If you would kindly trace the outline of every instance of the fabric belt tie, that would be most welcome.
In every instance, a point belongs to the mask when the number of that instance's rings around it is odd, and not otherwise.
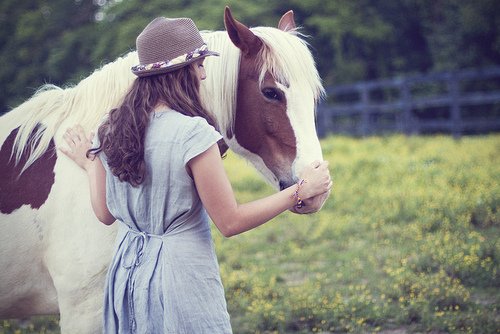
[[[132,333],[136,332],[135,310],[133,294],[134,296],[135,281],[133,277],[135,270],[141,263],[144,253],[144,251],[150,238],[154,238],[162,240],[161,236],[133,230],[134,229],[129,228],[126,235],[130,235],[129,238],[128,244],[122,255],[123,262],[122,263],[122,267],[128,270],[128,279],[129,323],[130,329]]]
[[[162,240],[161,236],[133,230],[134,229],[129,229],[127,233],[132,235],[126,249],[123,253],[123,261],[122,266],[126,269],[130,269],[141,264],[141,260],[148,241],[150,238],[154,238]]]

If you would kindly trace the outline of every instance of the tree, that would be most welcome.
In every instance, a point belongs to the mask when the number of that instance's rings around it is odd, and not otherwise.
[[[134,49],[136,37],[148,22],[158,16],[193,18],[200,29],[223,30],[223,9],[228,4],[239,20],[250,26],[276,26],[281,15],[289,9],[294,10],[297,23],[302,26],[301,32],[307,35],[321,75],[326,85],[351,82],[417,72],[467,68],[500,64],[500,7],[495,0],[480,0],[465,2],[457,0],[340,0],[331,1],[315,0],[257,0],[253,1],[235,0],[144,0],[53,0],[27,1],[3,0],[0,4],[0,61],[3,65],[0,69],[0,113],[15,106],[33,93],[37,87],[47,82],[59,85],[78,82],[97,68]]]
[[[0,111],[5,111],[16,105],[33,93],[36,88],[47,82],[58,84],[63,84],[75,74],[89,67],[90,63],[88,55],[93,43],[91,39],[96,37],[88,33],[88,27],[93,23],[94,15],[98,7],[90,1],[71,1],[62,0],[40,1],[27,1],[5,0],[0,3],[2,30],[0,30],[0,40],[2,44],[0,51],[0,62],[5,65],[0,68],[0,81],[2,86],[0,90]]]

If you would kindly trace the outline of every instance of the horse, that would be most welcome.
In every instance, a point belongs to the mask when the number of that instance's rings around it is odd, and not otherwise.
[[[62,88],[51,85],[44,86],[29,99],[0,118],[0,169],[2,176],[0,187],[0,269],[0,318],[24,318],[31,315],[60,314],[61,333],[94,333],[102,330],[103,289],[105,277],[112,254],[116,230],[115,224],[108,227],[98,222],[92,213],[87,179],[84,172],[56,149],[65,143],[62,137],[67,128],[79,122],[88,133],[98,126],[107,112],[118,105],[135,78],[129,69],[139,61],[136,52],[132,51],[97,70],[74,86]],[[205,64],[207,79],[202,82],[201,95],[207,109],[215,115],[217,126],[229,148],[252,163],[268,183],[279,190],[296,183],[301,168],[315,160],[322,160],[321,148],[315,129],[315,107],[324,90],[307,43],[297,30],[292,11],[281,16],[278,28],[268,27],[249,28],[234,18],[227,6],[224,13],[225,31],[203,31],[202,35],[211,50],[218,51],[222,57],[208,57]],[[306,208],[292,210],[298,214],[319,211],[329,194],[324,194],[306,203]]]

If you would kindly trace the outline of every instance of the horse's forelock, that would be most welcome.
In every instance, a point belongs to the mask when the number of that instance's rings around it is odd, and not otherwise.
[[[269,71],[276,81],[285,86],[289,86],[291,84],[300,86],[311,91],[315,99],[317,100],[324,95],[324,89],[318,72],[316,69],[314,60],[308,47],[308,43],[300,36],[304,36],[296,29],[285,32],[275,28],[267,27],[257,27],[250,30],[263,41],[264,45],[260,53],[261,65],[260,81],[262,84],[266,72]]]

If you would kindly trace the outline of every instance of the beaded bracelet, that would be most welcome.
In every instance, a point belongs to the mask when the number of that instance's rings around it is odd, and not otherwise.
[[[296,203],[295,207],[299,209],[306,205],[304,204],[303,200],[300,198],[299,194],[299,191],[301,187],[306,181],[305,179],[301,179],[298,183],[297,181],[297,187],[295,191],[292,196],[292,197],[296,199]]]

